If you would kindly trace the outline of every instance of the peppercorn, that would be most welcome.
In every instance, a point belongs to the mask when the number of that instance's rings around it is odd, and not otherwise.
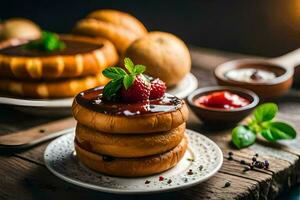
[[[246,165],[246,161],[245,160],[241,160],[240,163],[244,165],[245,163]]]
[[[257,152],[255,155],[255,157],[258,157],[259,156]]]
[[[173,182],[172,181],[170,178],[167,183],[169,184]]]
[[[264,163],[265,168],[268,169],[269,168],[269,164],[268,160],[265,160]]]
[[[256,167],[260,169],[263,169],[265,167],[264,162],[258,161],[256,161],[254,165]]]
[[[147,180],[146,179],[145,184],[149,184],[150,182],[151,181]]]
[[[249,171],[250,169],[250,167],[249,166],[245,166],[243,172]]]
[[[226,181],[223,187],[224,188],[228,187],[232,184],[231,183],[230,181]]]
[[[230,157],[233,156],[233,152],[229,151],[231,152],[228,152],[228,154]]]
[[[252,161],[254,162],[257,161],[256,157],[252,157]]]

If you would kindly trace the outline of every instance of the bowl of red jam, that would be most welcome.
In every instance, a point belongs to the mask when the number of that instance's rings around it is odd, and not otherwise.
[[[216,86],[212,87],[206,87],[198,89],[188,96],[187,100],[190,107],[193,111],[205,125],[209,126],[220,127],[231,127],[235,125],[239,122],[247,117],[259,103],[259,97],[253,92],[249,90],[240,88],[221,86]]]

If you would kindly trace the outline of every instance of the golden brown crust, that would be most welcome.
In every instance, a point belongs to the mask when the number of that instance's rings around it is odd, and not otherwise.
[[[112,65],[116,64],[118,61],[118,55],[116,50],[113,44],[107,40],[103,38],[93,38],[68,35],[61,35],[60,38],[68,40],[73,40],[91,43],[100,45],[101,47],[93,51],[80,54],[72,55],[56,55],[44,57],[29,57],[15,56],[0,54],[0,77],[10,78],[27,79],[33,80],[65,78],[85,76],[90,75],[95,75],[101,72],[105,68]]]
[[[157,133],[149,134],[137,134],[133,135],[115,134],[111,134],[98,131],[91,129],[78,123],[76,129],[76,140],[81,147],[88,151],[103,155],[114,156],[112,157],[128,158],[141,157],[153,155],[165,152],[173,148],[179,144],[183,137],[185,132],[185,123],[176,128],[169,131]]]
[[[116,158],[111,161],[104,161],[102,156],[98,154],[92,153],[83,149],[75,142],[75,148],[77,156],[82,163],[91,169],[105,174],[116,176],[129,177],[133,177],[146,176],[156,174],[167,170],[173,167],[180,161],[184,154],[187,148],[187,139],[185,136],[180,143],[180,144],[171,150],[161,154],[146,157],[138,158]]]
[[[103,132],[110,133],[114,133],[125,134],[123,133],[133,134],[152,133],[157,132],[168,131],[177,127],[183,123],[187,121],[188,115],[188,109],[184,101],[183,104],[178,110],[170,112],[165,112],[149,114],[138,116],[127,117],[125,116],[110,115],[97,112],[90,110],[78,104],[75,98],[72,107],[72,111],[75,118],[79,123],[91,128]]]
[[[102,21],[108,22],[118,26],[124,27],[126,29],[131,31],[135,33],[136,35],[141,36],[147,33],[147,30],[143,24],[137,19],[133,16],[127,13],[121,12],[116,10],[108,9],[104,9],[100,10],[97,10],[90,13],[87,17],[88,18],[93,18]]]
[[[74,33],[84,35],[96,37],[100,36],[106,38],[112,42],[116,47],[120,54],[124,53],[127,48],[133,41],[147,33],[146,29],[142,23],[134,17],[128,14],[119,11],[111,10],[99,10],[93,12],[86,17],[88,18],[80,20],[76,25],[75,24]]]
[[[151,32],[145,36],[134,41],[127,49],[125,56],[131,58],[134,63],[138,64],[142,64],[147,66],[145,73],[153,77],[157,77],[164,81],[168,86],[173,86],[183,79],[190,70],[191,66],[191,60],[188,48],[181,39],[172,34],[161,32]]]
[[[96,76],[90,76],[79,78],[70,79],[66,79],[51,81],[43,81],[39,82],[23,81],[3,79],[0,79],[0,90],[9,94],[25,97],[34,98],[61,98],[72,97],[84,90],[100,85],[104,85],[110,80],[101,75]]]

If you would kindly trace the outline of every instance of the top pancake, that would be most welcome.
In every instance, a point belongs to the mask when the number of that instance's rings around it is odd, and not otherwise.
[[[74,101],[72,108],[74,117],[80,123],[93,129],[109,133],[130,133],[134,134],[149,133],[167,131],[177,127],[186,121],[188,116],[188,111],[185,102],[174,96],[166,93],[162,99],[151,100],[143,102],[132,103],[116,102],[106,102],[101,99],[102,91],[103,87],[98,87],[83,92],[77,95]]]

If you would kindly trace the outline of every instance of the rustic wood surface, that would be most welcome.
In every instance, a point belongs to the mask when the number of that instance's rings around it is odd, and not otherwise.
[[[274,199],[281,193],[288,190],[294,185],[299,184],[300,170],[300,163],[299,159],[300,153],[300,137],[293,141],[282,142],[270,145],[261,139],[258,143],[246,149],[240,150],[236,150],[231,144],[230,130],[220,131],[213,131],[207,130],[195,116],[191,111],[188,128],[198,131],[204,134],[215,141],[220,147],[224,154],[224,162],[222,168],[214,177],[207,181],[191,188],[176,192],[151,195],[146,195],[122,196],[102,193],[77,187],[71,184],[64,182],[50,173],[46,168],[43,161],[43,152],[49,142],[47,142],[36,146],[32,148],[21,151],[13,151],[10,149],[0,149],[0,199],[94,199],[200,199]],[[205,49],[196,48],[192,48],[192,54],[193,64],[192,73],[196,75],[199,81],[199,87],[216,84],[212,74],[212,69],[221,63],[231,59],[243,57],[240,55]],[[23,130],[58,119],[59,118],[52,118],[38,117],[17,111],[7,106],[0,105],[0,135],[5,135]],[[292,122],[295,126],[298,132],[300,132],[300,96],[295,88],[290,93],[278,101],[280,109],[279,118]],[[227,159],[227,152],[232,151],[236,160],[243,159],[250,162],[251,157],[257,152],[260,159],[266,159],[270,161],[270,168],[268,171],[264,170],[257,170],[244,173],[243,170],[244,166],[237,161],[232,161]],[[226,181],[231,181],[230,187],[223,187]],[[69,124],[75,123],[70,119]]]

